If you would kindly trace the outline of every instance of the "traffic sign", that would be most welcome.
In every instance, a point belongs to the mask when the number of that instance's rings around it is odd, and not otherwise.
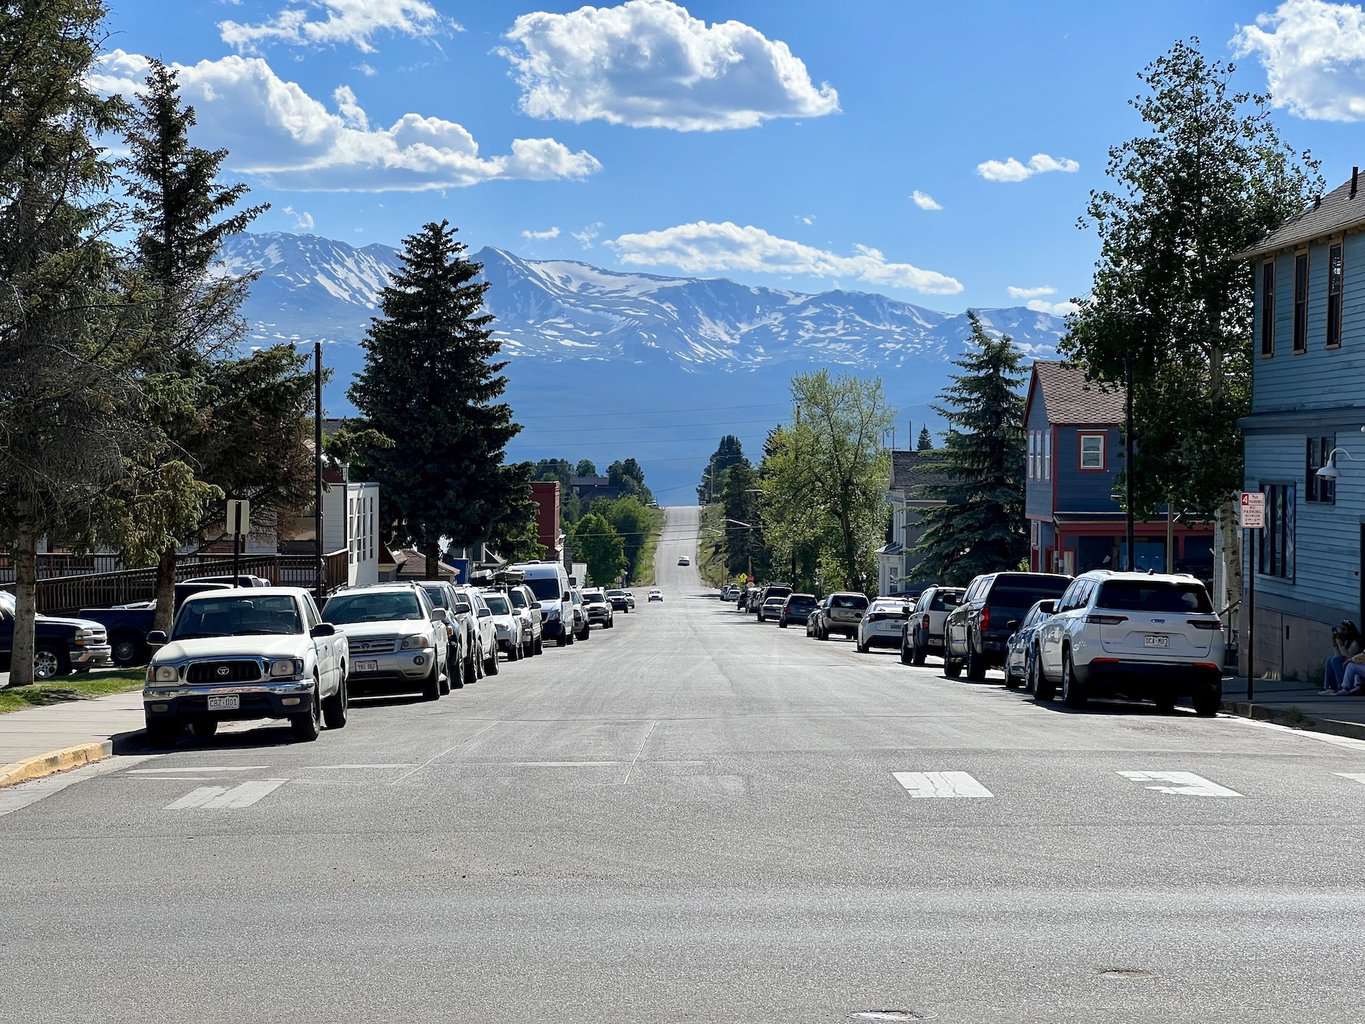
[[[1265,525],[1265,493],[1244,491],[1240,493],[1239,512],[1239,519],[1240,527],[1244,529],[1263,529]]]
[[[227,532],[234,535],[250,533],[250,502],[246,500],[228,500],[227,505],[227,511],[226,522]]]

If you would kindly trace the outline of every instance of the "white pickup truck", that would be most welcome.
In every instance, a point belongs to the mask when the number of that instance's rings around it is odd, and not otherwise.
[[[143,694],[147,734],[152,743],[173,744],[187,723],[196,737],[211,738],[221,720],[287,719],[297,740],[314,741],[324,724],[330,729],[343,727],[347,720],[349,643],[330,623],[323,623],[310,593],[304,589],[282,587],[208,591],[188,597],[179,610],[170,637],[158,631],[148,634],[147,642],[156,650],[149,664]]]

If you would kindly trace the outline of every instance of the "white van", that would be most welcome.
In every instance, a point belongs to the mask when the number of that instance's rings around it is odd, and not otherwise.
[[[542,635],[544,640],[555,640],[560,647],[574,643],[573,622],[573,608],[569,577],[562,564],[550,561],[539,561],[519,564],[508,568],[523,573],[523,583],[530,588],[540,606],[543,628]]]

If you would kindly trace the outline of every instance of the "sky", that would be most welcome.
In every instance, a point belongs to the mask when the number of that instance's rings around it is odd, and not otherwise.
[[[197,144],[230,148],[229,168],[273,207],[253,229],[310,232],[355,244],[395,243],[428,220],[449,219],[473,251],[491,244],[531,258],[579,259],[613,268],[705,276],[812,291],[833,287],[875,291],[943,310],[1027,304],[1058,313],[1088,290],[1096,235],[1076,227],[1090,190],[1105,185],[1106,151],[1140,129],[1128,102],[1138,91],[1137,72],[1179,38],[1199,37],[1206,55],[1238,61],[1238,86],[1271,93],[1283,137],[1321,158],[1330,188],[1365,160],[1365,10],[1350,3],[1145,0],[1141,3],[859,0],[833,5],[824,0],[633,0],[616,6],[477,0],[110,0],[110,36],[93,82],[106,92],[134,90],[151,56],[181,67],[182,92],[198,111]]]

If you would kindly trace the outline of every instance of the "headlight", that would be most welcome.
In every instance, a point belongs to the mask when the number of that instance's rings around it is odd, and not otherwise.
[[[301,676],[304,670],[304,662],[299,659],[279,659],[270,662],[269,675],[273,678],[289,678]]]
[[[560,610],[558,607],[551,607],[547,608],[542,608],[542,612],[548,619],[555,619],[559,618]]]
[[[173,683],[178,681],[178,671],[175,666],[167,665],[156,666],[154,670],[154,681],[160,683]]]
[[[424,649],[431,646],[426,636],[421,634],[408,635],[403,639],[400,646],[400,650],[417,650]]]

